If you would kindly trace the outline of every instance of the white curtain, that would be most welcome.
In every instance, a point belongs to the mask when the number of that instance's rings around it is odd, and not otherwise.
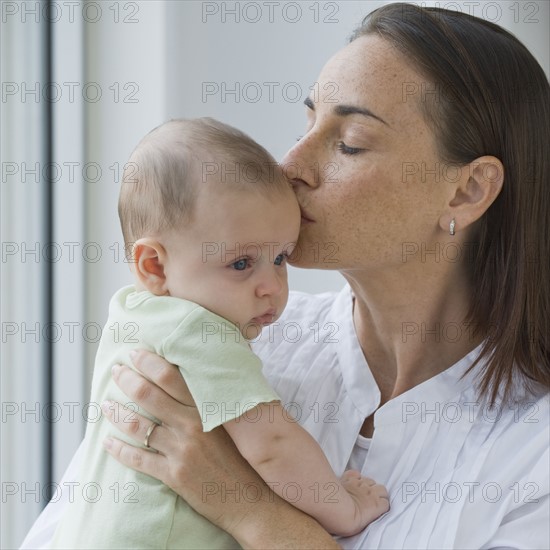
[[[1,50],[1,76],[2,90],[1,113],[1,241],[2,251],[0,299],[1,315],[0,390],[2,410],[0,454],[1,458],[0,470],[2,487],[1,547],[11,547],[15,539],[27,526],[29,515],[38,513],[46,497],[41,494],[48,480],[50,466],[44,452],[48,444],[48,426],[42,420],[42,410],[48,398],[48,365],[49,345],[41,334],[48,320],[46,297],[48,281],[48,265],[42,259],[49,222],[47,187],[41,173],[47,158],[47,111],[41,97],[46,76],[47,30],[45,25],[6,14],[2,5]]]
[[[81,96],[69,93],[74,82],[82,83],[83,65],[82,19],[65,17],[56,21],[61,2],[23,2],[2,2],[0,59],[2,96],[0,105],[1,217],[0,312],[1,316],[0,371],[1,421],[0,425],[1,483],[0,546],[7,549],[17,546],[48,499],[62,489],[54,484],[66,466],[68,457],[82,438],[84,424],[82,417],[85,393],[82,328],[84,324],[84,264],[81,253],[84,231],[84,188],[80,177],[83,163],[83,108]]]

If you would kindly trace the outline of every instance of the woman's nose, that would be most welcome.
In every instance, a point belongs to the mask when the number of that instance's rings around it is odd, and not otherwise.
[[[318,187],[320,183],[320,173],[319,166],[320,162],[317,136],[311,130],[307,135],[303,136],[286,154],[282,159],[281,164],[284,174],[293,186],[304,185],[311,187]]]

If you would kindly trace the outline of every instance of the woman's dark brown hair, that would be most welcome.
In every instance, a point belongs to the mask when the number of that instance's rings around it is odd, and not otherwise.
[[[471,266],[472,299],[468,320],[486,335],[480,359],[486,360],[479,388],[482,395],[488,395],[492,402],[510,397],[512,387],[519,374],[529,389],[541,383],[547,390],[550,384],[550,87],[544,71],[524,45],[510,33],[495,24],[463,13],[435,8],[421,8],[413,4],[398,3],[385,6],[369,14],[352,36],[352,41],[363,35],[378,34],[399,50],[430,83],[430,90],[438,90],[437,100],[419,102],[426,118],[436,135],[442,160],[452,165],[463,166],[484,155],[494,155],[504,164],[504,183],[501,193],[479,222],[474,236],[475,254]]]

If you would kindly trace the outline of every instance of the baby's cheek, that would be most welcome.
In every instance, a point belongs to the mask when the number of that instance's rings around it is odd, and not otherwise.
[[[283,286],[282,291],[280,295],[279,305],[281,311],[279,312],[280,314],[288,302],[289,292],[288,280],[286,278],[283,283]]]

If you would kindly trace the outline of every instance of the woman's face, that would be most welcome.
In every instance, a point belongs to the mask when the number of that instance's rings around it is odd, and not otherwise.
[[[446,184],[444,176],[446,171],[437,154],[434,135],[421,114],[421,101],[434,99],[433,89],[388,42],[376,36],[365,36],[356,40],[337,53],[323,68],[313,92],[306,101],[307,128],[305,134],[287,154],[282,162],[288,177],[293,179],[293,184],[302,212],[302,224],[297,249],[291,260],[296,266],[345,270],[379,268],[401,264],[412,259],[410,254],[404,259],[404,253],[424,246],[426,251],[432,249],[445,234],[439,224],[446,205],[452,198],[452,185]]]

